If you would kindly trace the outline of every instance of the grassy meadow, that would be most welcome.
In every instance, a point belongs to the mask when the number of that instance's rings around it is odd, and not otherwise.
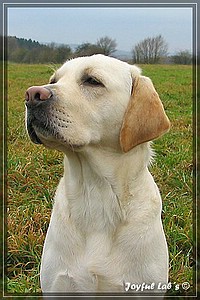
[[[63,155],[56,151],[46,149],[41,145],[36,145],[30,142],[25,130],[25,112],[24,97],[25,91],[29,86],[46,84],[52,72],[51,66],[45,65],[10,64],[8,65],[7,126],[7,175],[8,179],[7,200],[7,258],[6,262],[7,268],[7,279],[5,283],[8,294],[37,294],[41,292],[39,282],[39,270],[42,248],[50,217],[53,196],[63,170]],[[170,132],[154,142],[153,147],[157,153],[154,164],[150,168],[156,182],[160,189],[163,201],[163,222],[169,248],[170,258],[170,280],[172,287],[168,294],[179,295],[193,295],[194,276],[193,267],[194,263],[193,250],[194,237],[193,222],[193,184],[192,131],[192,66],[162,65],[142,65],[143,74],[151,78],[159,94],[172,125]],[[185,292],[181,285],[185,282],[189,282],[190,288]]]

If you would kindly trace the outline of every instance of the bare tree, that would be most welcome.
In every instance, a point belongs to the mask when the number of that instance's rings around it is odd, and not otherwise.
[[[103,50],[95,44],[88,43],[84,43],[80,45],[76,48],[75,54],[74,52],[75,56],[89,56],[95,54],[103,54]]]
[[[184,51],[179,51],[176,55],[172,56],[172,61],[176,64],[182,64],[187,65],[192,63],[192,55],[190,51],[188,50],[182,50]]]
[[[151,38],[149,37],[140,42],[134,47],[133,52],[133,58],[134,62],[139,63],[158,63],[161,58],[167,55],[168,46],[164,39],[161,35],[159,35]]]
[[[97,41],[97,46],[102,49],[103,53],[103,54],[108,56],[112,54],[112,53],[116,51],[116,49],[117,45],[116,40],[112,39],[107,36],[106,36],[104,37],[103,37],[98,40]]]

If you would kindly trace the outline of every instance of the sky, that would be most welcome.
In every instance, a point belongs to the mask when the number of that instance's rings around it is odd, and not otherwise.
[[[78,8],[56,7],[52,8],[48,7],[40,7],[35,8],[28,6],[26,7],[9,7],[7,17],[7,35],[22,38],[30,39],[43,43],[52,42],[66,44],[81,44],[87,42],[96,43],[99,38],[106,36],[116,40],[118,50],[128,51],[132,51],[133,47],[139,42],[148,37],[152,37],[161,34],[168,45],[168,52],[173,54],[181,50],[187,50],[192,51],[192,9],[188,7],[168,8],[138,8],[134,7],[130,8],[86,8],[76,7]]]

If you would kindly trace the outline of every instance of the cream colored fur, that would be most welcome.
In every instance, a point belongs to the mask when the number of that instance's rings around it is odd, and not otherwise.
[[[168,282],[168,251],[161,220],[162,203],[159,191],[148,169],[152,154],[149,142],[151,138],[153,128],[147,139],[136,145],[134,141],[128,142],[121,136],[125,133],[122,125],[130,102],[135,96],[131,92],[135,81],[142,77],[138,68],[118,60],[100,55],[78,58],[67,62],[53,75],[53,84],[44,85],[52,90],[55,98],[55,104],[48,113],[50,118],[57,120],[62,119],[68,124],[67,128],[59,127],[59,135],[49,135],[35,127],[36,133],[45,146],[64,151],[64,174],[58,185],[50,223],[47,234],[43,251],[41,267],[41,284],[43,292],[124,292],[126,283],[137,284],[163,284]],[[158,137],[168,129],[169,123],[163,109],[160,125],[165,121],[164,129],[157,129],[156,134],[152,138]],[[150,124],[134,122],[135,126],[140,126],[139,135]],[[89,76],[96,78],[102,84],[97,85],[86,82]],[[146,114],[146,109],[142,109],[137,114]],[[154,88],[149,79],[145,81],[152,86],[149,90]],[[156,109],[153,113],[156,121],[157,115]],[[129,136],[129,141],[134,138]]]

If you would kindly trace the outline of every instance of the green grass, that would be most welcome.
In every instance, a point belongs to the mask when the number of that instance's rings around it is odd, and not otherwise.
[[[8,64],[8,101],[7,160],[8,178],[7,227],[8,231],[7,238],[7,293],[29,293],[33,294],[41,292],[39,284],[39,268],[43,244],[51,212],[53,196],[63,170],[62,162],[63,158],[62,154],[31,143],[26,133],[24,123],[24,93],[29,86],[45,84],[52,73],[52,68],[45,65],[30,65]],[[151,77],[163,103],[172,124],[170,132],[154,143],[153,147],[157,153],[154,164],[150,169],[161,191],[163,202],[163,222],[169,248],[170,258],[170,282],[180,284],[186,281],[190,283],[191,287],[187,293],[192,293],[193,288],[193,226],[192,173],[192,70],[190,66],[145,65],[141,66],[145,75]],[[174,287],[169,293],[177,295],[184,293],[181,287],[177,292]]]

